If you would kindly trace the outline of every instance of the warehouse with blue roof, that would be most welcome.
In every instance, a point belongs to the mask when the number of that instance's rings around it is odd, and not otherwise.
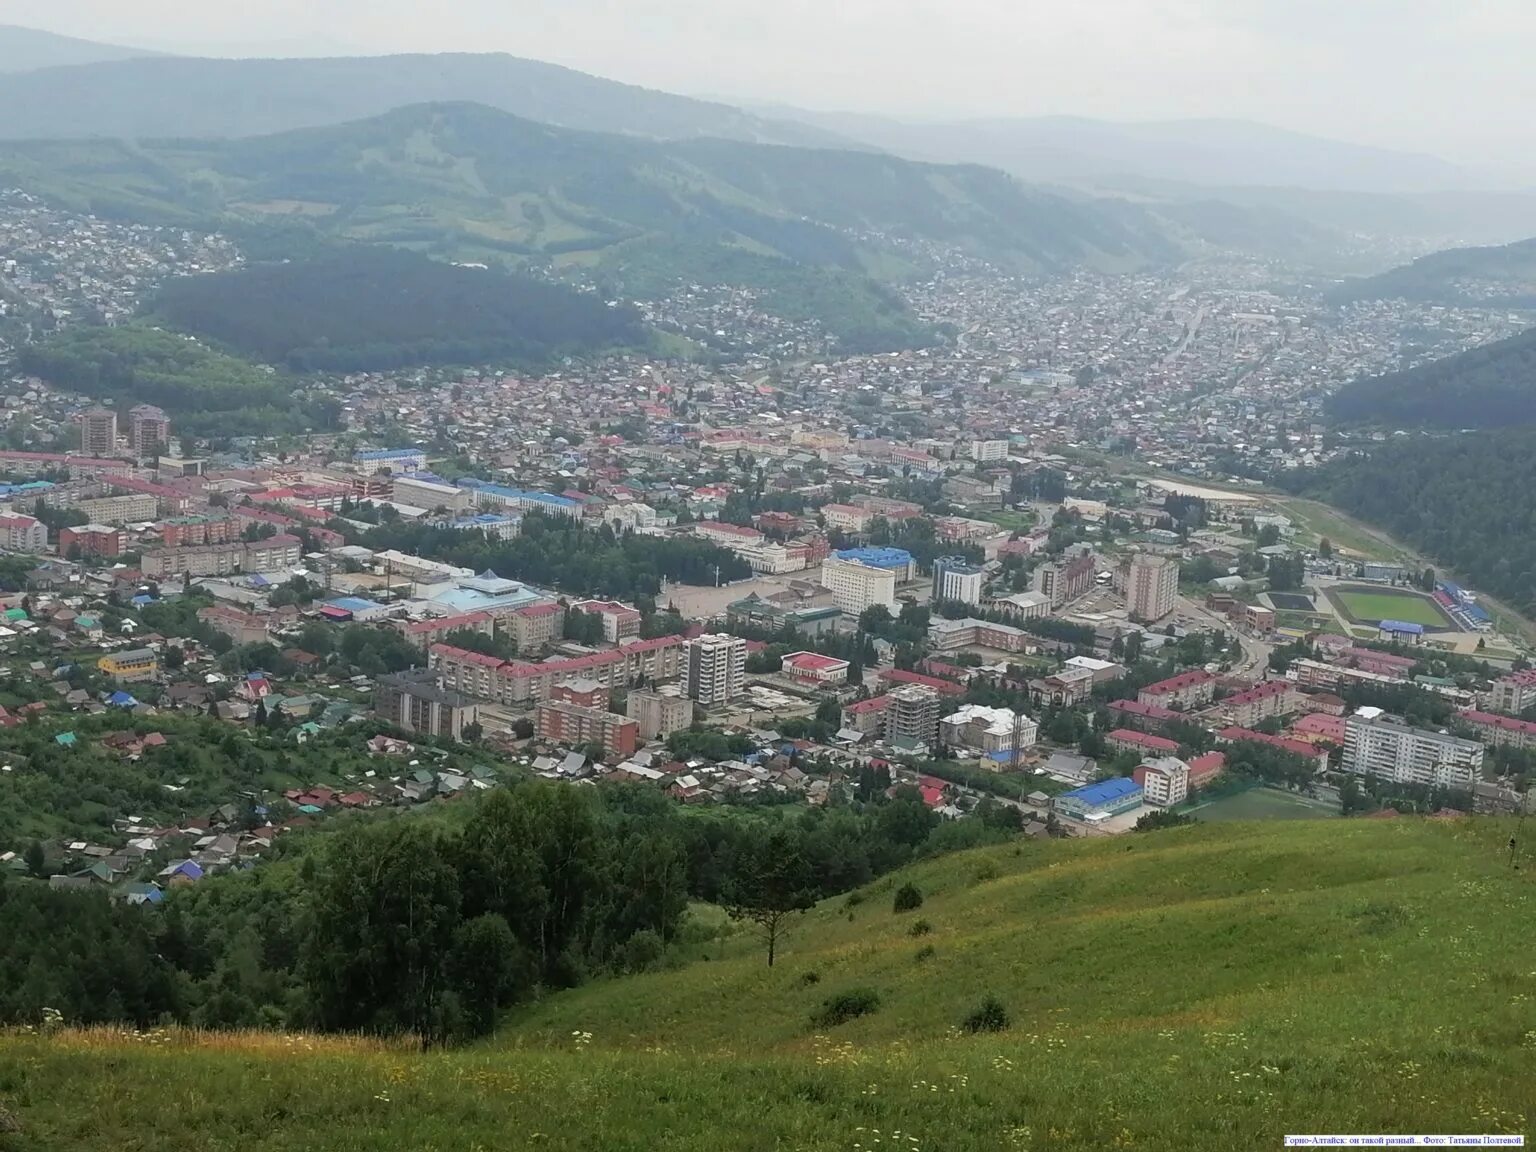
[[[1128,777],[1115,777],[1057,795],[1053,802],[1054,808],[1063,815],[1080,820],[1095,822],[1132,810],[1142,805],[1144,796],[1142,787]]]

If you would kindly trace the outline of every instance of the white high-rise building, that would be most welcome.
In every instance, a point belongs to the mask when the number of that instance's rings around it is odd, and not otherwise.
[[[934,600],[952,601],[974,606],[981,603],[984,580],[983,569],[958,557],[944,557],[935,560],[933,566],[932,596]]]
[[[1369,775],[1395,782],[1469,790],[1480,779],[1484,753],[1482,744],[1431,730],[1415,728],[1387,719],[1374,709],[1364,709],[1347,719],[1342,767],[1345,771],[1360,775]]]
[[[1178,591],[1178,564],[1173,559],[1148,553],[1139,553],[1131,559],[1126,584],[1127,607],[1133,618],[1145,621],[1155,621],[1167,616],[1174,610]]]
[[[832,592],[835,606],[843,612],[856,616],[875,604],[883,605],[894,615],[898,610],[895,594],[897,574],[893,569],[874,567],[857,560],[845,560],[834,554],[824,561],[821,570],[821,583]]]
[[[710,634],[685,642],[684,676],[687,695],[705,708],[727,703],[741,694],[744,686],[747,645],[745,640],[726,634]]]

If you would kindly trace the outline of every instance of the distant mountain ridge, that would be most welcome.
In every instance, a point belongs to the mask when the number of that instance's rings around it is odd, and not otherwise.
[[[1338,421],[1389,428],[1415,427],[1449,429],[1491,428],[1536,425],[1536,329],[1406,370],[1357,380],[1330,397],[1329,412]]]
[[[798,146],[862,147],[824,130],[802,124],[774,121],[735,108],[611,81],[547,63],[500,54],[445,54],[307,59],[213,59],[162,57],[122,60],[0,76],[0,139],[242,137],[343,123],[379,115],[399,107],[432,102],[471,102],[562,127],[663,139],[709,137]]]
[[[160,57],[160,53],[117,45],[100,43],[12,25],[0,25],[0,74],[29,73],[49,68],[93,64],[120,60]]]
[[[982,119],[921,123],[870,115],[814,111],[769,105],[764,113],[792,119],[916,159],[990,164],[1032,181],[1093,187],[1126,177],[1176,180],[1195,185],[1271,185],[1329,190],[1403,193],[1486,186],[1489,177],[1437,157],[1343,142],[1243,120],[1201,119],[1152,122],[1116,122],[1069,116]]]

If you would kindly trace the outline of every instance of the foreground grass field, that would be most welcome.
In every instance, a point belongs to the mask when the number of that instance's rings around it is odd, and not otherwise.
[[[1536,873],[1508,867],[1509,822],[1331,821],[1209,825],[1088,843],[1009,845],[934,861],[807,914],[770,970],[745,932],[711,946],[711,958],[678,970],[604,982],[545,999],[475,1050],[427,1055],[360,1041],[265,1035],[124,1037],[80,1032],[0,1038],[0,1102],[22,1129],[0,1139],[3,1152],[364,1149],[777,1150],[1212,1149],[1278,1148],[1285,1132],[1526,1132],[1536,1110]],[[810,1023],[830,997],[862,988],[877,994],[878,1007],[837,1026]],[[1006,1031],[970,1035],[961,1023],[990,994],[1011,1017]],[[893,914],[893,888],[910,880],[926,894],[920,910]]]

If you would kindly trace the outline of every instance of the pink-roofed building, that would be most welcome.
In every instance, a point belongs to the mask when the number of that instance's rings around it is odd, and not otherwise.
[[[1162,756],[1174,756],[1180,747],[1176,741],[1151,734],[1130,729],[1116,729],[1107,735],[1106,742],[1110,748],[1116,751],[1134,751]]]
[[[1496,745],[1509,746],[1523,749],[1536,746],[1536,723],[1491,713],[1468,709],[1458,713],[1461,719],[1474,729],[1485,742]]]
[[[1293,739],[1313,745],[1330,745],[1343,748],[1345,741],[1347,723],[1344,717],[1323,712],[1313,712],[1299,718],[1290,726],[1287,735]]]
[[[1213,698],[1217,682],[1215,677],[1202,670],[1194,670],[1145,686],[1138,694],[1138,702],[1173,709],[1190,709],[1210,703]]]
[[[781,671],[785,675],[810,687],[821,687],[846,684],[849,661],[808,651],[787,654],[783,659]]]

